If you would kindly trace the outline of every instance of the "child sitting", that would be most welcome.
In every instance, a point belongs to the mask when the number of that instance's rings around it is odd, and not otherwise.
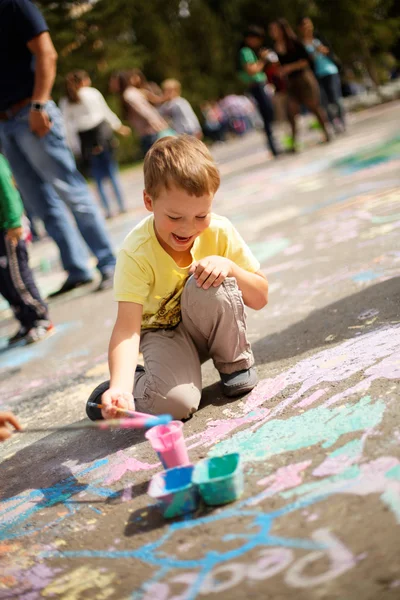
[[[200,124],[197,117],[188,101],[181,96],[181,85],[179,81],[175,79],[166,79],[161,85],[164,95],[165,102],[159,109],[162,116],[169,121],[172,128],[179,134],[185,134],[192,135],[200,139],[202,138],[202,132]]]
[[[118,313],[109,347],[110,381],[99,385],[89,398],[89,402],[103,403],[104,409],[86,407],[89,418],[113,418],[118,416],[117,406],[155,414],[169,413],[176,419],[186,419],[199,408],[202,391],[201,364],[210,357],[220,374],[223,393],[230,398],[250,391],[257,383],[253,355],[246,333],[245,305],[258,311],[267,304],[268,282],[260,270],[259,263],[229,220],[212,212],[213,198],[220,185],[219,172],[206,146],[195,137],[185,136],[165,138],[156,142],[146,155],[144,166],[144,204],[152,214],[136,226],[126,238],[118,257],[114,284]],[[137,366],[139,345],[144,357],[144,367]]]

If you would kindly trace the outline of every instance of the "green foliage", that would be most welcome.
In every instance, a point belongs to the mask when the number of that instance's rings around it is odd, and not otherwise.
[[[384,76],[388,53],[398,45],[400,27],[399,0],[250,0],[119,0],[63,1],[43,0],[37,3],[47,19],[53,40],[59,55],[58,72],[54,90],[56,100],[63,95],[63,81],[67,72],[78,67],[88,71],[95,86],[103,92],[114,109],[119,110],[116,101],[108,96],[107,82],[111,71],[136,67],[142,68],[148,79],[159,83],[167,77],[175,77],[182,82],[184,96],[188,98],[198,113],[201,102],[228,93],[242,90],[236,75],[236,54],[243,30],[249,24],[253,23],[266,27],[275,18],[285,16],[294,26],[301,16],[308,15],[313,18],[316,28],[326,36],[345,65],[355,62],[364,63],[374,80]],[[123,157],[132,143],[124,140],[122,144]]]

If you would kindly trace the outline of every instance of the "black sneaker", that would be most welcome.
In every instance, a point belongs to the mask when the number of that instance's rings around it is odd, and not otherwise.
[[[101,404],[101,398],[103,393],[109,389],[110,380],[108,380],[98,385],[93,391],[89,397],[86,404],[86,413],[90,420],[94,421],[103,419],[102,413],[100,408],[96,407],[90,406],[91,403],[97,404]],[[136,372],[144,372],[145,370],[142,365],[137,365]]]
[[[68,277],[59,290],[52,293],[47,297],[51,298],[56,297],[66,293],[79,287],[92,283],[93,279],[90,277],[78,280],[74,280]]]
[[[19,329],[13,336],[8,339],[8,346],[12,346],[25,339],[29,331],[30,330],[26,327],[21,325]]]
[[[112,289],[113,287],[114,274],[114,270],[110,270],[112,271],[106,271],[102,273],[102,277],[99,285],[96,291],[100,291]]]
[[[229,374],[220,373],[222,389],[225,396],[232,397],[243,395],[251,391],[258,383],[258,378],[254,368],[249,368],[251,369],[242,370]]]

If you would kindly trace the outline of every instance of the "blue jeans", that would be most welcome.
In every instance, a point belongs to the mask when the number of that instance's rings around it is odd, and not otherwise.
[[[326,111],[330,122],[334,125],[335,116],[337,116],[344,127],[345,125],[345,113],[342,98],[341,82],[339,74],[333,74],[318,78],[318,80],[321,92],[321,98],[322,104]],[[336,112],[332,110],[332,106],[335,106]]]
[[[120,211],[124,211],[125,207],[118,179],[118,166],[110,150],[106,150],[98,154],[95,154],[90,157],[90,164],[92,175],[95,179],[101,201],[108,217],[111,213],[110,206],[103,184],[105,180],[109,179],[115,195]]]
[[[42,219],[49,234],[59,247],[62,263],[72,281],[90,277],[88,254],[82,242],[82,237],[97,259],[97,267],[103,274],[114,269],[115,260],[102,216],[91,196],[88,186],[76,167],[75,161],[66,143],[63,123],[60,111],[53,101],[46,103],[46,110],[53,124],[49,133],[41,139],[29,130],[29,106],[25,107],[9,120],[0,122],[0,141],[3,152],[11,165],[12,171],[28,211]],[[67,207],[71,210],[81,236],[74,226]]]
[[[255,100],[257,104],[259,112],[262,118],[269,148],[273,156],[277,156],[279,153],[272,129],[272,123],[274,119],[274,111],[272,101],[265,91],[263,82],[251,84],[249,91]]]

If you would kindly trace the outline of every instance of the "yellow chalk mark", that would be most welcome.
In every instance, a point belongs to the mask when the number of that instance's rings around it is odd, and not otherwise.
[[[41,593],[42,597],[50,597],[54,596],[61,597],[65,600],[84,600],[89,597],[96,597],[97,600],[105,600],[114,594],[114,588],[110,586],[117,576],[112,573],[104,573],[97,569],[90,567],[82,566],[58,578],[43,589]],[[94,592],[93,596],[88,594],[89,591]]]
[[[347,354],[343,354],[328,360],[321,361],[318,363],[318,367],[324,369],[330,369],[334,367],[343,363],[346,359],[348,355]]]

